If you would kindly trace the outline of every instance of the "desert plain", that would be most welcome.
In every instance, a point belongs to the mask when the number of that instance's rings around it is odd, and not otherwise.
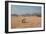
[[[41,17],[35,16],[11,16],[11,28],[34,28],[41,27]]]

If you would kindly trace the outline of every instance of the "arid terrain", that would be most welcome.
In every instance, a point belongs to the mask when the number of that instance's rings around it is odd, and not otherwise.
[[[41,17],[35,16],[11,16],[11,28],[31,28],[40,27],[41,25]]]

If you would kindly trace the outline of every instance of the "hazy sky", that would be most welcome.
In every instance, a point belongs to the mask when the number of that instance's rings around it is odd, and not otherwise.
[[[11,8],[12,14],[16,14],[20,15],[30,13],[28,14],[39,13],[37,14],[41,13],[41,6],[27,6],[15,5],[11,5]]]

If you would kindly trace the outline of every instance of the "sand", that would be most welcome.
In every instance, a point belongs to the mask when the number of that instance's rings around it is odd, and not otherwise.
[[[41,27],[41,17],[38,17],[38,16],[11,16],[11,28],[35,28],[35,27]],[[24,19],[24,20],[23,19]],[[22,21],[23,20],[23,21]]]

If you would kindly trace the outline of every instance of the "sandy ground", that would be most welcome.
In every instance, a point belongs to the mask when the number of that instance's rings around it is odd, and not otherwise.
[[[40,27],[41,26],[41,17],[37,17],[37,16],[13,16],[11,17],[11,28],[35,28],[35,27]],[[22,20],[24,21],[22,22]],[[24,20],[23,19],[24,19]]]

